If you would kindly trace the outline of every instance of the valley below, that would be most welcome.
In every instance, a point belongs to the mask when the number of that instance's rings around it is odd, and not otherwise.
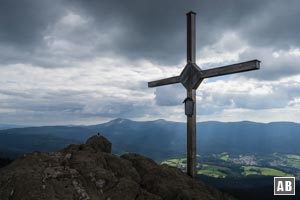
[[[243,155],[235,155],[224,152],[219,154],[201,155],[197,155],[197,175],[203,175],[215,178],[243,178],[247,177],[276,176],[294,176],[298,181],[300,178],[300,155],[290,154],[284,154],[276,153],[264,155],[253,155],[249,154]],[[183,171],[186,171],[186,158],[173,158],[161,162],[161,164],[165,164],[170,166],[179,168]]]
[[[227,152],[222,152],[224,153],[205,155],[197,155],[197,179],[213,185],[222,191],[230,194],[241,200],[245,200],[262,199],[266,200],[287,199],[299,199],[299,196],[296,192],[296,196],[292,197],[273,196],[273,177],[295,177],[296,181],[296,191],[300,191],[300,155],[292,154],[273,153],[264,155],[250,154],[230,154]],[[172,158],[161,162],[161,164],[179,168],[186,173],[186,158]]]

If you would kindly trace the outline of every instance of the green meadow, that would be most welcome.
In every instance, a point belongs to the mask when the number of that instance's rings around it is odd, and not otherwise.
[[[284,172],[280,170],[270,168],[255,166],[242,166],[243,172],[241,173],[245,176],[253,175],[268,176],[292,176],[294,175],[290,174]]]
[[[197,174],[217,178],[222,178],[231,177],[238,178],[256,176],[294,176],[298,179],[300,179],[300,155],[290,154],[283,154],[275,153],[267,155],[230,155],[226,152],[218,154],[214,154],[202,156],[197,156]],[[165,164],[169,166],[180,168],[182,171],[186,171],[186,158],[173,158],[161,162],[161,164]]]

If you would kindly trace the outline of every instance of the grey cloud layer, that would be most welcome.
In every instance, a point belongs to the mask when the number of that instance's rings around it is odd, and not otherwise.
[[[63,29],[57,30],[62,34],[67,34],[70,41],[76,43],[83,41],[94,47],[93,51],[86,53],[85,57],[98,56],[106,52],[110,52],[136,59],[147,58],[159,63],[170,64],[177,63],[185,57],[185,13],[191,9],[198,13],[197,23],[198,29],[198,50],[214,43],[228,30],[238,32],[252,46],[268,46],[282,48],[288,48],[292,45],[299,46],[300,41],[298,35],[300,24],[298,19],[300,2],[296,0],[284,1],[251,0],[237,1],[231,0],[223,1],[219,0],[213,1],[189,1],[171,0],[163,1],[155,0],[151,1],[141,0],[122,1],[96,0],[85,1],[81,0],[70,1],[66,0],[44,1],[33,0],[21,1],[2,0],[0,10],[0,36],[1,46],[9,47],[22,48],[24,52],[30,52],[28,56],[33,56],[32,62],[39,62],[33,57],[44,57],[34,50],[40,47],[45,47],[44,35],[53,30],[58,19],[65,15],[67,11],[74,11],[92,20],[86,30],[76,30],[69,32]],[[8,59],[12,62],[25,59],[20,52],[19,58],[7,55],[3,59]],[[96,33],[108,35],[106,45],[101,42]],[[54,62],[51,66],[55,66]]]
[[[64,10],[62,9],[60,4],[60,0],[49,1],[29,0],[21,1],[1,0],[0,13],[0,25],[1,29],[0,34],[0,38],[1,44],[5,44],[17,46],[18,48],[23,46],[29,49],[35,47],[36,43],[39,43],[47,27],[55,22],[62,15]]]
[[[203,84],[199,90],[199,113],[207,114],[219,112],[227,108],[244,108],[253,110],[283,108],[298,102],[299,94],[299,80],[280,86],[275,82],[300,73],[300,38],[298,34],[300,30],[300,1],[296,0],[285,1],[281,0],[204,0],[200,1],[190,0],[127,0],[55,0],[51,1],[33,0],[0,0],[0,67],[5,68],[0,75],[0,121],[13,122],[17,119],[22,123],[22,118],[33,121],[39,119],[45,124],[48,120],[75,120],[101,117],[105,118],[124,117],[141,118],[176,115],[186,93],[180,85],[151,90],[146,88],[146,82],[155,77],[152,72],[159,76],[172,66],[177,67],[185,60],[186,47],[186,30],[185,13],[191,10],[197,12],[197,50],[199,58],[208,59],[204,68],[257,58],[263,60],[261,70],[230,77],[244,80],[250,78],[265,82],[261,84],[272,88],[274,93],[254,96],[244,93],[221,92],[207,89]],[[10,80],[3,76],[11,75],[20,80]],[[53,73],[74,74],[71,76],[57,76]],[[13,75],[24,72],[24,77]],[[15,67],[15,64],[24,64],[24,67]],[[259,87],[259,82],[252,82],[255,86]],[[231,58],[226,53],[237,55]],[[25,74],[26,69],[34,71]],[[102,62],[95,62],[98,58]],[[85,83],[87,87],[81,87]]]

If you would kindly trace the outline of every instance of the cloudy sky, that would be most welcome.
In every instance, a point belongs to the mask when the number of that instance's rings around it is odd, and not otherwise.
[[[197,64],[204,69],[255,59],[262,60],[261,70],[204,80],[197,91],[197,120],[239,121],[248,120],[261,122],[280,121],[289,121],[300,122],[300,0],[294,0],[169,0],[44,0],[0,0],[0,124],[46,125],[63,124],[96,124],[118,117],[136,120],[152,120],[162,118],[167,120],[184,121],[185,117],[182,102],[187,94],[181,84],[158,88],[147,88],[147,82],[180,74],[186,62],[186,13],[191,10],[197,12]]]

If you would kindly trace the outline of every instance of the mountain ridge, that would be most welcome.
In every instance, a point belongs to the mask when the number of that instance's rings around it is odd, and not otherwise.
[[[32,127],[0,130],[0,154],[7,148],[11,151],[14,147],[18,152],[41,151],[42,147],[34,149],[31,145],[34,146],[25,136],[27,136],[37,143],[44,143],[44,140],[57,141],[63,140],[65,142],[57,142],[62,145],[57,145],[49,150],[58,150],[66,144],[79,143],[84,141],[93,134],[99,133],[110,139],[116,147],[114,153],[121,154],[125,152],[137,152],[159,161],[176,156],[184,157],[186,150],[186,124],[182,122],[173,122],[162,120],[146,121],[142,122],[119,118],[109,122],[101,124],[86,126],[52,126]],[[238,154],[257,153],[273,153],[277,151],[284,153],[300,153],[300,148],[296,141],[300,141],[300,124],[292,122],[283,122],[261,123],[245,121],[237,122],[222,122],[209,121],[197,123],[197,145],[198,153],[203,154],[212,153],[229,152]],[[26,144],[15,144],[13,138],[18,139],[25,137]]]
[[[104,124],[116,122],[120,120],[134,122],[140,123],[149,122],[162,122],[175,123],[186,124],[186,122],[174,121],[167,120],[163,119],[150,120],[146,121],[138,121],[125,118],[114,118],[116,119],[109,120],[109,121],[97,124],[83,125],[85,124],[77,124],[49,125],[26,125],[6,124],[0,124],[0,130],[4,130],[1,128],[9,129],[28,128],[48,127],[86,127],[103,125]],[[221,123],[225,124],[227,123],[231,124],[238,123],[244,123],[250,122],[248,123],[267,124],[275,124],[279,123],[294,124],[300,125],[300,122],[284,121],[261,122],[259,122],[246,120],[238,121],[231,121],[227,122],[212,120],[208,120],[210,121],[205,121],[197,122],[197,124],[210,123]],[[8,127],[10,128],[5,128]]]

